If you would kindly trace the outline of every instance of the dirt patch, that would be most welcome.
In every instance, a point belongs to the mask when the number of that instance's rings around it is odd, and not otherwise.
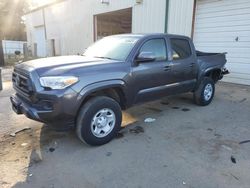
[[[169,105],[170,103],[166,101],[161,101],[161,104],[164,105]]]
[[[189,111],[191,110],[187,108],[183,108],[182,111],[185,112]]]
[[[180,109],[180,107],[175,106],[173,107],[171,108],[173,109]]]
[[[120,132],[118,132],[115,138],[118,139],[120,139],[124,137],[124,134]]]
[[[107,152],[106,155],[108,157],[110,157],[112,154],[112,152]]]
[[[0,179],[2,183],[0,181],[0,187],[11,187],[15,185],[12,183],[25,181],[29,175],[28,171],[31,166],[37,165],[43,161],[41,153],[42,149],[50,143],[55,139],[63,137],[67,133],[58,133],[54,131],[50,130],[45,127],[41,129],[29,129],[19,132],[14,137],[9,135],[5,135],[0,143]],[[48,150],[50,152],[54,152],[56,148],[50,146]]]
[[[39,135],[39,131],[31,130],[27,130],[25,131],[20,133],[14,137],[9,136],[5,136],[5,140],[1,142],[0,147],[0,165],[1,163],[0,172],[0,178],[2,181],[7,183],[0,185],[3,187],[9,187],[13,186],[12,183],[20,181],[24,181],[26,180],[28,168],[32,165],[37,163],[41,161],[41,159],[39,159],[33,155],[34,151],[39,151],[40,149],[39,139],[38,139],[37,135]]]
[[[129,129],[129,132],[132,133],[136,134],[143,133],[144,133],[144,128],[140,126],[137,126],[131,129]]]
[[[148,109],[154,112],[155,112],[159,113],[163,111],[164,110],[162,110],[158,108],[150,107],[146,107],[146,109]]]

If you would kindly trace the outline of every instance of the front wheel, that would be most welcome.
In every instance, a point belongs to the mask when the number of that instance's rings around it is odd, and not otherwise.
[[[95,97],[91,99],[81,108],[77,118],[76,132],[80,140],[81,140],[90,145],[102,145],[107,143],[115,137],[121,126],[122,118],[122,114],[121,109],[119,105],[116,101],[108,97],[102,96],[100,97]]]
[[[211,78],[207,77],[206,76],[200,84],[198,88],[194,93],[194,99],[195,103],[201,106],[205,106],[210,104],[213,99],[215,91],[215,86],[214,82]]]

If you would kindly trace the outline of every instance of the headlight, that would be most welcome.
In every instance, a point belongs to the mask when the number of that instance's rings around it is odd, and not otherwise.
[[[78,82],[78,78],[73,76],[52,76],[48,77],[41,77],[40,80],[40,84],[44,87],[50,88],[53,89],[63,89],[69,86],[74,84],[74,83]]]

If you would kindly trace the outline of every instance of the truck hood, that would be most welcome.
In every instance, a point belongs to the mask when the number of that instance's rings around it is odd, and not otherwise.
[[[102,65],[104,66],[109,64],[112,63],[116,63],[120,62],[116,60],[103,59],[99,58],[93,58],[81,56],[57,56],[59,57],[54,57],[44,58],[28,61],[20,64],[15,66],[15,68],[20,69],[24,69],[30,71],[35,70],[40,76],[47,75],[45,76],[55,75],[59,75],[67,73],[65,72],[70,72],[71,70],[76,69],[87,67],[94,67]]]

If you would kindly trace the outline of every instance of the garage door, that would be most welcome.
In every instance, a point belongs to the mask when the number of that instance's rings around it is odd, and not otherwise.
[[[41,27],[39,27],[35,28],[35,42],[37,45],[37,56],[40,57],[45,57],[46,55],[46,45],[45,34],[45,30],[43,26]]]
[[[132,8],[129,8],[120,10],[117,11],[109,12],[101,14],[95,15],[95,40],[101,39],[102,38],[106,36],[118,34],[131,33],[132,29]]]
[[[227,58],[228,60],[227,68],[229,68],[231,74],[225,77],[224,81],[230,82],[250,85],[250,0],[197,0],[196,15],[194,31],[194,41],[196,46],[198,50],[202,51],[215,52],[228,52]]]

